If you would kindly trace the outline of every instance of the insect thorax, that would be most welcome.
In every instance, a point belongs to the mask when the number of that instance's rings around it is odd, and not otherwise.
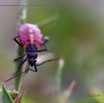
[[[28,44],[26,48],[26,52],[29,64],[32,66],[35,64],[37,56],[37,48],[35,44]]]

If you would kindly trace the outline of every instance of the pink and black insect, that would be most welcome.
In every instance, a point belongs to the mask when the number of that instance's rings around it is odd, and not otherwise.
[[[18,36],[17,36],[14,38],[13,38],[16,43],[24,49],[25,49],[25,51],[26,53],[22,55],[15,59],[13,60],[16,61],[26,56],[26,57],[23,61],[18,68],[18,69],[21,68],[22,65],[27,61],[28,61],[29,67],[27,68],[28,69],[20,73],[15,75],[11,78],[6,81],[8,81],[21,74],[25,72],[28,72],[30,70],[34,72],[37,72],[37,66],[39,66],[47,62],[54,61],[52,60],[56,60],[59,58],[51,59],[50,59],[39,64],[37,64],[37,60],[36,60],[38,56],[38,52],[48,51],[46,44],[48,42],[48,38],[44,38],[43,40],[42,35],[40,30],[36,25],[30,24],[25,24],[21,25],[18,32]],[[42,45],[44,48],[45,49],[39,49]],[[31,67],[33,67],[34,65],[34,69],[31,69]],[[18,40],[19,38],[19,42]]]

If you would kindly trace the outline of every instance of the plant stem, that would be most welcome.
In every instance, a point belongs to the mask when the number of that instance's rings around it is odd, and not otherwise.
[[[24,24],[25,22],[26,24],[27,10],[26,6],[22,6],[21,8],[20,6],[20,11],[18,15],[18,17],[19,21],[17,31],[19,29],[20,25]],[[15,80],[15,87],[14,87],[17,91],[18,89],[21,77],[21,75],[19,75]],[[16,64],[16,73],[21,73],[22,69],[23,68],[19,69],[18,68],[18,67],[23,60],[22,58],[21,60],[17,61]],[[17,56],[19,56],[23,54],[24,50],[19,46],[17,48]],[[27,1],[25,0],[21,0],[21,4],[27,4]]]
[[[26,72],[22,74],[21,78],[18,89],[18,93],[22,92],[21,91],[22,86],[26,73]],[[28,67],[28,62],[25,69],[25,71]]]

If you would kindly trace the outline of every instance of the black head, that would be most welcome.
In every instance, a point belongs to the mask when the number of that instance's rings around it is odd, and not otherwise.
[[[30,65],[33,66],[35,65],[36,61],[34,58],[30,58],[32,59],[28,59]]]

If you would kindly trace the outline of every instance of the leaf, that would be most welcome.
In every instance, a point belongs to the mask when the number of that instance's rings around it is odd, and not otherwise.
[[[10,96],[5,87],[3,83],[2,85],[2,102],[5,103],[13,103],[12,97]]]

